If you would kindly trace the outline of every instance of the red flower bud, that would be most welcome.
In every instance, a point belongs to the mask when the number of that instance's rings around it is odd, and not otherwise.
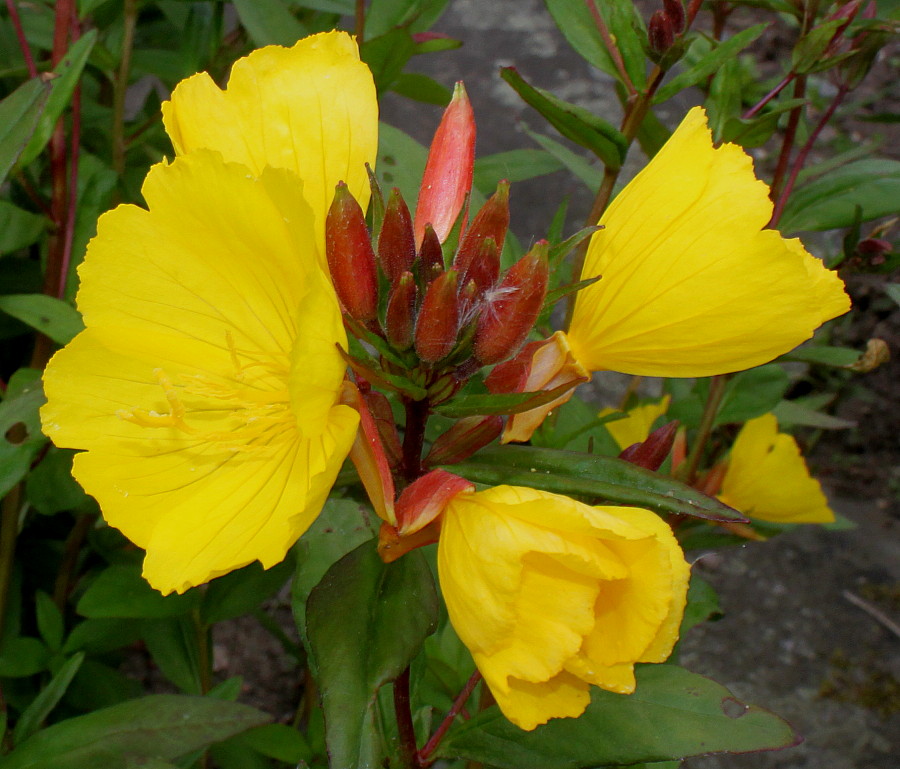
[[[413,344],[413,333],[415,325],[415,309],[417,294],[417,287],[412,273],[407,271],[401,274],[393,286],[389,295],[386,313],[385,331],[388,341],[399,350],[405,350]]]
[[[475,336],[474,348],[476,357],[483,365],[489,365],[513,356],[519,349],[531,330],[541,310],[547,289],[549,270],[548,258],[549,244],[545,241],[539,241],[532,250],[510,268],[498,287],[489,293],[482,308]]]
[[[509,184],[504,180],[498,184],[497,190],[480,210],[463,237],[453,265],[460,273],[463,285],[471,278],[482,292],[497,282],[500,266],[500,256],[509,224]],[[493,240],[494,248],[485,251],[487,240]]]
[[[378,256],[383,271],[392,284],[404,271],[411,269],[415,260],[416,252],[410,212],[398,188],[393,188],[386,207],[378,242]]]
[[[663,54],[673,45],[675,38],[675,32],[673,21],[665,11],[656,11],[651,17],[648,27],[648,37],[650,48],[655,54]]]
[[[430,224],[425,226],[425,232],[419,252],[419,276],[423,284],[428,284],[439,274],[444,270],[443,254],[441,244],[435,231]]]
[[[474,115],[464,87],[461,81],[455,85],[453,97],[444,114],[431,144],[419,194],[414,227],[416,244],[421,243],[428,223],[433,226],[441,243],[446,239],[461,210],[472,183],[474,165],[475,131]]]
[[[653,431],[644,442],[633,444],[620,453],[619,458],[644,468],[654,471],[658,470],[665,460],[673,446],[679,423],[676,419]]]
[[[474,483],[444,470],[434,470],[419,478],[404,489],[397,501],[396,510],[398,532],[401,536],[412,534],[422,529],[441,515],[448,502],[459,493],[475,491]]]
[[[664,11],[671,21],[673,29],[676,34],[680,34],[684,31],[686,22],[684,6],[682,0],[663,0]]]
[[[503,418],[497,415],[467,417],[459,420],[450,428],[436,439],[424,461],[425,465],[429,467],[444,464],[454,464],[463,461],[498,437],[503,429]]]
[[[417,319],[414,338],[416,351],[423,361],[433,363],[447,356],[455,345],[459,326],[459,303],[457,293],[457,273],[453,270],[439,274],[427,288]]]
[[[363,212],[361,208],[344,183],[340,182],[336,187],[335,196],[327,215],[325,239],[327,260],[334,288],[346,314],[357,320],[366,321],[374,319],[377,313],[377,277],[375,260]]]

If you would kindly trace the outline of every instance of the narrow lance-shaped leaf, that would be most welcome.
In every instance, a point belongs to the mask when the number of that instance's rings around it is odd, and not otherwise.
[[[33,133],[40,117],[46,107],[51,85],[39,78],[34,78],[20,86],[0,102],[0,185],[4,182],[9,171],[18,159]]]

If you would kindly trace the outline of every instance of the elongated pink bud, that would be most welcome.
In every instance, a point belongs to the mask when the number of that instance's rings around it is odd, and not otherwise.
[[[355,320],[366,321],[374,319],[377,313],[377,277],[374,253],[372,249],[363,211],[344,183],[340,182],[336,187],[335,196],[326,218],[326,231],[325,236],[326,254],[333,285],[345,312]]]
[[[387,204],[378,241],[378,257],[383,271],[392,284],[403,272],[411,269],[415,259],[416,252],[410,212],[398,189],[393,188]]]
[[[620,453],[619,458],[650,470],[656,471],[662,465],[672,448],[679,425],[678,420],[673,420],[662,426],[651,433],[644,442],[631,445]]]
[[[497,280],[500,267],[500,256],[509,224],[509,184],[504,180],[498,184],[497,190],[479,211],[463,237],[454,261],[454,268],[460,272],[461,281],[464,286],[470,279],[474,280],[480,291],[488,290]],[[493,241],[493,248],[486,247],[488,240]]]
[[[422,244],[426,224],[431,223],[441,243],[446,239],[461,210],[472,183],[474,165],[475,133],[474,115],[462,81],[455,85],[453,97],[444,114],[431,144],[419,194],[414,227],[416,244]]]
[[[415,309],[417,294],[417,287],[412,273],[407,271],[401,274],[391,290],[386,311],[385,330],[388,341],[399,350],[406,350],[412,345],[415,322]]]
[[[446,432],[437,437],[424,461],[425,465],[429,467],[445,464],[454,464],[463,461],[482,448],[488,445],[499,436],[503,428],[503,418],[497,415],[465,417],[459,420]]]
[[[669,15],[664,11],[656,11],[652,15],[648,24],[648,40],[651,51],[657,54],[662,54],[669,50],[673,44],[675,39],[675,31],[673,21]]]
[[[457,274],[453,269],[438,275],[427,288],[417,319],[415,333],[415,350],[424,362],[433,363],[445,357],[455,345],[459,328],[459,302],[457,292]]]
[[[484,365],[490,365],[514,356],[527,337],[538,317],[546,294],[549,272],[548,256],[549,244],[545,241],[540,241],[521,259],[511,267],[497,288],[489,292],[479,317],[474,344],[475,356]]]

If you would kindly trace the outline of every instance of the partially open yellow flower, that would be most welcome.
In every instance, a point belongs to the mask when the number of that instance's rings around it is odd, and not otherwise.
[[[506,718],[527,731],[555,717],[577,717],[587,708],[590,684],[618,693],[631,693],[635,686],[633,667],[636,662],[662,662],[668,657],[677,638],[686,599],[689,568],[669,527],[656,515],[640,508],[592,507],[562,496],[528,488],[503,486],[476,493],[462,493],[451,499],[444,513],[438,553],[440,583],[452,624],[470,651]]]
[[[606,428],[616,442],[620,449],[624,450],[635,444],[644,442],[648,437],[656,420],[667,412],[671,399],[670,395],[666,395],[660,401],[643,403],[627,411],[625,417],[604,423]],[[601,418],[617,412],[617,409],[605,408],[597,414]]]
[[[345,33],[330,33],[299,42],[294,49],[266,48],[237,63],[231,89],[216,102],[203,75],[191,79],[167,111],[167,122],[182,157],[151,168],[142,190],[148,209],[126,204],[102,216],[79,273],[82,281],[77,300],[87,328],[49,362],[44,379],[48,401],[41,413],[45,432],[60,446],[85,450],[74,460],[74,477],[98,500],[106,520],[145,550],[144,577],[161,592],[181,591],[258,559],[267,568],[278,562],[318,514],[355,436],[358,414],[338,401],[346,367],[335,345],[347,346],[339,305],[322,264],[322,228],[329,201],[324,189],[346,171],[364,175],[364,162],[374,162],[375,96],[370,75]],[[203,97],[232,111],[227,114],[203,113]],[[283,158],[288,144],[299,146],[295,165]],[[318,125],[318,139],[301,130],[297,121]],[[196,139],[205,127],[216,141]],[[347,127],[332,135],[329,126]]]
[[[794,438],[787,434],[778,432],[777,418],[771,413],[746,422],[732,448],[719,499],[753,518],[779,523],[826,523],[835,520],[818,480],[811,477],[805,461]]]

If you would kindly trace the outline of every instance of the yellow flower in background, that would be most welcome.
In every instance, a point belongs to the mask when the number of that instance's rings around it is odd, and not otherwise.
[[[818,481],[811,476],[794,437],[778,431],[777,419],[772,413],[746,422],[732,447],[719,498],[725,503],[753,518],[778,523],[825,523],[834,521],[834,516]]]
[[[51,360],[43,377],[48,401],[41,413],[45,433],[59,446],[80,449],[73,466],[74,477],[98,500],[106,520],[147,551],[143,575],[161,592],[181,591],[259,559],[265,568],[274,565],[314,520],[355,437],[359,415],[339,402],[345,367],[335,345],[347,346],[340,310],[323,264],[321,227],[338,176],[375,159],[375,93],[370,75],[347,34],[331,33],[301,41],[290,51],[273,45],[237,63],[231,86],[217,103],[204,75],[185,81],[165,114],[181,158],[152,167],[141,189],[148,209],[126,204],[102,216],[79,271],[81,285],[76,300],[87,328]],[[318,139],[300,131],[299,119],[318,125]],[[202,96],[231,113],[207,111]],[[293,165],[284,148],[293,143],[297,148]],[[329,126],[355,127],[332,135]],[[204,125],[212,139],[199,141]]]
[[[591,371],[610,370],[637,375],[695,377],[733,372],[763,364],[805,342],[822,323],[847,311],[851,305],[839,278],[805,250],[798,239],[784,239],[777,231],[764,229],[773,211],[766,185],[755,178],[751,158],[736,144],[714,147],[703,108],[694,108],[651,162],[618,194],[599,222],[605,228],[592,236],[581,277],[602,276],[600,280],[579,292],[568,334],[570,347],[580,363]]]
[[[656,420],[667,412],[671,399],[670,395],[665,395],[660,401],[643,403],[625,412],[625,417],[604,423],[605,427],[622,451],[635,444],[644,442],[649,435]],[[617,413],[617,409],[605,408],[599,412],[598,416],[602,418],[608,415]]]
[[[591,507],[562,496],[528,488],[500,486],[482,492],[457,494],[445,508],[438,550],[439,579],[453,626],[469,650],[505,717],[527,731],[555,717],[578,717],[590,702],[589,685],[628,694],[635,689],[633,667],[636,662],[662,662],[668,657],[677,638],[686,598],[690,570],[667,523],[646,509],[619,507]]]

